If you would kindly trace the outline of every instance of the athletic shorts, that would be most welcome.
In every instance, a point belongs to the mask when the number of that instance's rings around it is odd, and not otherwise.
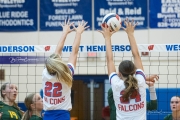
[[[66,110],[47,110],[49,111],[45,111],[44,114],[43,120],[70,120],[70,112]]]

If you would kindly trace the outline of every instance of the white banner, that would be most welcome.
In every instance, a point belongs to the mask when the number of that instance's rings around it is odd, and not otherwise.
[[[44,53],[49,52],[51,53],[55,51],[56,47],[56,45],[0,45],[0,53]],[[138,48],[140,52],[179,52],[180,50],[180,43],[176,44],[138,44]],[[79,52],[105,52],[106,50],[106,46],[104,45],[80,45],[79,48]],[[117,45],[112,45],[112,51],[115,52],[130,52],[131,50],[131,49],[130,45],[126,44],[123,45],[119,44],[120,45],[115,44]],[[72,52],[72,46],[66,45],[65,45],[62,52]]]

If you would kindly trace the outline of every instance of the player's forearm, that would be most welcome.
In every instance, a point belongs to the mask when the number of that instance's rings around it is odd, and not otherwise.
[[[156,94],[155,87],[154,86],[150,86],[149,88],[150,96],[150,100],[157,100],[157,95]]]
[[[78,54],[79,48],[81,37],[81,33],[78,33],[77,31],[76,36],[73,44],[72,53],[74,54]]]
[[[132,53],[134,57],[135,57],[139,56],[138,48],[136,43],[135,38],[133,33],[128,33],[128,37],[130,44]]]
[[[105,38],[106,40],[105,39],[106,49],[106,54],[107,62],[113,61],[113,56],[111,44],[111,38]]]
[[[64,45],[64,43],[68,33],[62,33],[61,37],[56,48],[55,52],[56,54],[60,54],[60,56]]]

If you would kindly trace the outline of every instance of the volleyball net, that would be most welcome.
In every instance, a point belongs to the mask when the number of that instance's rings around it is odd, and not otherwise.
[[[97,119],[97,120],[102,119],[102,108],[108,105],[107,100],[107,92],[111,85],[108,82],[108,77],[104,78],[104,75],[107,75],[107,70],[106,55],[105,53],[106,49],[105,45],[81,45],[79,48],[79,52],[75,72],[75,76],[80,76],[77,80],[74,81],[72,94],[72,98],[73,108],[71,113],[72,117],[76,117],[80,120],[89,120],[93,117],[94,120]],[[42,72],[44,68],[44,62],[46,58],[55,51],[56,45],[2,45],[0,47],[0,71],[1,84],[8,82],[16,84],[18,87],[18,95],[17,102],[22,104],[27,94],[35,92],[39,93],[39,92],[42,87]],[[161,119],[165,116],[171,112],[169,102],[170,104],[170,98],[175,95],[180,95],[180,44],[142,44],[137,46],[138,48],[143,62],[144,70],[146,75],[158,74],[160,79],[155,84],[156,92],[158,100],[158,109],[155,111],[147,111],[148,119]],[[112,48],[115,66],[118,67],[119,63],[123,60],[133,60],[131,49],[130,45],[112,45]],[[69,55],[72,50],[72,46],[65,45],[63,49],[62,58],[65,62],[68,62]],[[103,80],[96,81],[93,76],[99,76],[98,80],[99,79]],[[149,101],[149,94],[147,89],[147,98]],[[86,76],[85,80],[81,76]],[[94,79],[93,83],[90,82]]]

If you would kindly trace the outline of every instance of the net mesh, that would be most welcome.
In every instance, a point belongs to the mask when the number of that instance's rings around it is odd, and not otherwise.
[[[110,87],[110,85],[108,81],[108,77],[104,78],[104,75],[107,75],[107,71],[106,56],[104,52],[98,53],[92,56],[87,53],[79,53],[78,56],[77,63],[75,71],[75,76],[80,76],[74,82],[72,90],[72,100],[73,108],[71,112],[72,119],[83,120],[98,120],[102,119],[102,108],[108,105],[107,98],[107,92]],[[148,55],[141,55],[143,63],[144,69],[146,75],[158,74],[160,79],[155,84],[156,92],[158,100],[158,109],[154,111],[147,111],[147,116],[148,120],[153,119],[163,119],[166,115],[171,113],[170,106],[170,98],[175,95],[180,95],[180,81],[180,52],[149,52]],[[44,59],[52,53],[1,53],[0,68],[1,69],[5,70],[5,79],[1,81],[1,85],[6,82],[15,83],[18,87],[18,94],[17,101],[22,109],[25,110],[23,107],[23,102],[26,95],[35,92],[39,93],[39,92],[42,87],[42,72],[44,68]],[[123,60],[133,60],[131,52],[113,52],[114,62],[117,70],[119,63]],[[67,63],[70,53],[62,53],[62,59]],[[90,88],[90,83],[93,78],[93,99],[91,99],[92,92]],[[147,89],[147,100],[149,100],[149,93]],[[99,76],[99,81],[93,77]],[[81,77],[85,75],[85,78]]]

